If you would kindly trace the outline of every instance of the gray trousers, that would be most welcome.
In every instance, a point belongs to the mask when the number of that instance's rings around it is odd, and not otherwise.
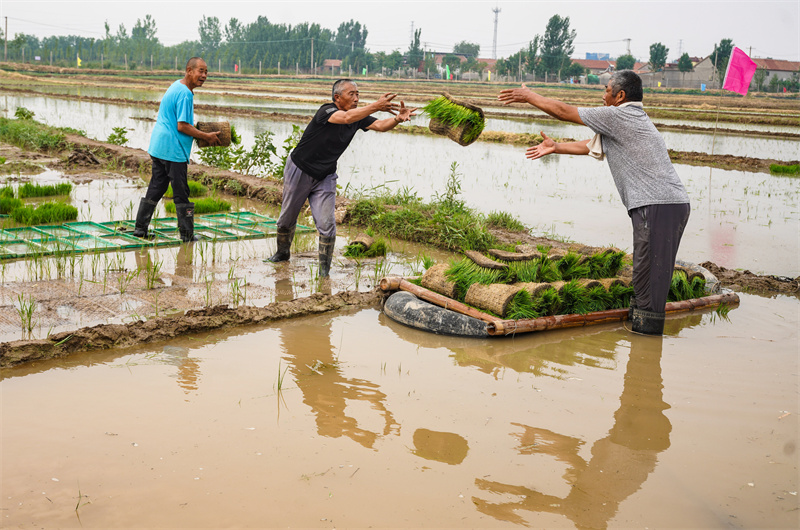
[[[289,156],[284,169],[282,206],[277,224],[277,228],[290,229],[296,225],[298,215],[306,200],[308,200],[316,227],[321,236],[332,237],[336,236],[335,213],[335,205],[337,174],[333,173],[320,180],[316,180],[304,172],[295,165]]]
[[[633,227],[633,284],[636,307],[643,310],[659,313],[664,313],[679,245],[690,214],[690,204],[656,204],[639,207],[629,211]]]

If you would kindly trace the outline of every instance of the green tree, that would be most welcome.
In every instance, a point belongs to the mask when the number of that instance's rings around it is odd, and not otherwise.
[[[587,71],[583,66],[575,62],[571,62],[569,66],[563,70],[565,77],[576,78],[585,75]]]
[[[420,45],[421,29],[417,29],[414,33],[414,37],[409,47],[407,54],[407,63],[409,67],[413,68],[414,71],[418,71],[420,64],[424,57],[424,53]]]
[[[451,73],[455,73],[456,70],[460,69],[462,64],[461,57],[453,54],[448,54],[443,57],[442,61],[443,65],[449,66]]]
[[[461,41],[453,46],[453,53],[457,54],[461,54],[465,55],[469,59],[477,59],[479,55],[480,49],[480,45],[476,43],[472,43],[465,41]]]
[[[131,40],[136,56],[140,58],[140,64],[144,65],[148,55],[154,54],[160,48],[156,34],[156,24],[151,15],[147,14],[144,19],[137,19],[131,31]]]
[[[628,54],[629,55],[623,55],[618,57],[616,61],[616,71],[623,70],[631,70],[634,68],[636,61],[633,56]]]
[[[767,70],[763,68],[757,68],[754,74],[753,79],[755,85],[756,91],[762,91],[764,87],[764,82],[767,76]]]
[[[715,66],[716,72],[721,86],[727,69],[727,65],[734,46],[732,39],[722,39],[719,44],[715,44],[711,57],[712,62]]]
[[[528,73],[533,73],[535,70],[539,59],[538,55],[540,42],[540,36],[536,35],[533,40],[529,42],[528,47],[524,54],[524,58],[523,62],[524,66],[524,71]]]
[[[570,56],[574,51],[574,41],[576,37],[576,31],[570,29],[570,21],[569,17],[561,17],[558,15],[553,15],[548,21],[541,44],[541,62],[544,72],[551,74],[556,74],[560,81],[562,70],[569,66],[571,62]]]
[[[385,64],[386,68],[392,71],[398,70],[402,67],[403,63],[403,56],[399,50],[393,50],[390,54],[386,56]]]
[[[203,54],[210,60],[215,57],[222,40],[222,32],[219,19],[218,17],[209,17],[203,16],[198,26],[198,30]]]
[[[688,53],[684,53],[678,60],[678,67],[679,71],[683,74],[683,80],[685,80],[685,73],[693,71],[694,66]]]
[[[662,71],[666,64],[667,56],[669,49],[661,43],[659,42],[650,45],[650,51],[649,64],[653,72]]]

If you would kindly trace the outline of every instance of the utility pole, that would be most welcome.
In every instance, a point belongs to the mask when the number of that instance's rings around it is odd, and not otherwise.
[[[412,19],[411,24],[410,41],[413,45],[414,39],[414,22]]]
[[[313,69],[314,61],[314,40],[315,39],[311,38],[311,66]]]
[[[631,55],[631,51],[630,47],[631,39],[629,38],[625,39],[623,39],[627,44],[627,55]]]
[[[498,20],[498,16],[500,12],[500,8],[496,6],[493,10],[494,16],[494,31],[493,44],[492,59],[497,59],[497,36]]]
[[[8,18],[6,15],[5,19],[5,23],[4,42],[4,61],[7,61],[7,46],[8,26]]]

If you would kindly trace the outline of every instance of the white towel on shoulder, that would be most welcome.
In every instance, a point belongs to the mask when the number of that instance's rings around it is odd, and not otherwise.
[[[587,145],[589,151],[588,155],[600,161],[604,160],[605,156],[602,146],[601,134],[596,133]],[[637,106],[643,109],[643,102],[627,102],[620,105],[618,107]]]

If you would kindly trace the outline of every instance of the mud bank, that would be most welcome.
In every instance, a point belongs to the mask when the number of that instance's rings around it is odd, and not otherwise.
[[[76,352],[117,348],[166,340],[190,334],[250,325],[264,324],[272,321],[310,315],[353,307],[369,307],[378,305],[383,295],[375,291],[366,293],[347,291],[332,295],[317,293],[308,297],[284,302],[276,302],[265,307],[239,307],[231,310],[226,304],[199,310],[191,310],[181,315],[155,318],[145,321],[139,321],[128,324],[111,324],[82,328],[75,331],[54,334],[45,340],[23,340],[0,343],[0,369],[27,362],[62,357]]]

